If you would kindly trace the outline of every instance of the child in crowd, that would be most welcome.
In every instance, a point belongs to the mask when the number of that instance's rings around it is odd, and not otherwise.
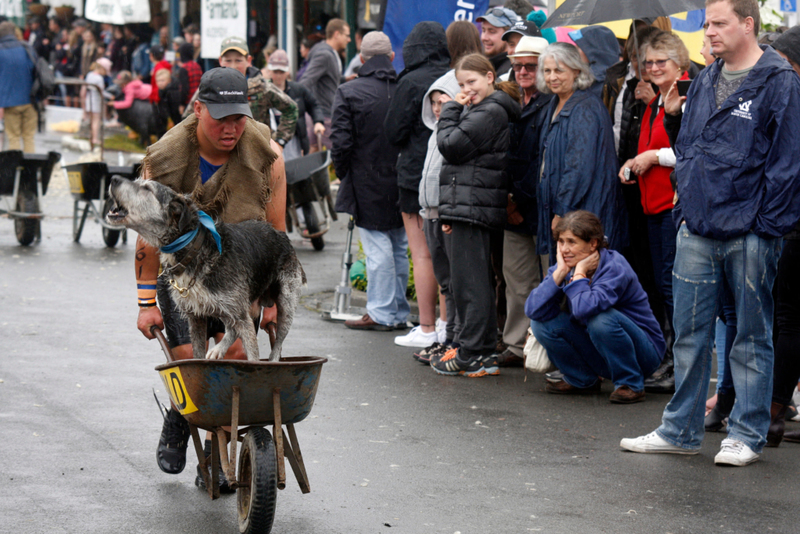
[[[521,113],[519,88],[516,84],[507,82],[496,83],[496,72],[487,58],[480,54],[470,54],[459,61],[454,72],[461,90],[453,100],[444,104],[439,120],[437,138],[438,147],[445,160],[440,175],[439,217],[443,232],[449,235],[450,285],[460,326],[453,341],[459,345],[431,359],[430,364],[438,374],[476,377],[500,374],[495,351],[497,339],[495,293],[491,264],[490,233],[503,229],[507,219],[508,184],[505,169],[510,142],[509,123],[518,119]]]
[[[103,141],[100,136],[100,128],[103,117],[103,106],[101,93],[105,88],[105,76],[110,72],[112,63],[108,58],[103,57],[94,62],[90,66],[90,71],[86,76],[85,81],[91,85],[82,87],[82,91],[84,98],[84,112],[90,123],[92,147],[96,147],[101,146]],[[99,87],[100,91],[96,88]]]
[[[439,180],[443,159],[437,145],[437,125],[443,105],[453,99],[459,91],[455,70],[450,70],[431,85],[423,100],[422,115],[422,122],[433,131],[429,140],[419,191],[419,200],[423,222],[423,229],[431,255],[434,273],[445,301],[445,306],[439,306],[446,310],[445,322],[442,326],[437,341],[428,347],[414,354],[414,358],[421,363],[429,364],[433,353],[444,353],[453,343],[457,321],[455,304],[450,283],[450,263],[447,254],[445,241],[450,239],[442,231],[438,218],[439,194]]]

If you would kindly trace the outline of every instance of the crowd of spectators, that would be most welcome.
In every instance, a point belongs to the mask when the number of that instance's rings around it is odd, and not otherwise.
[[[344,324],[353,330],[405,330],[409,307],[402,294],[409,273],[402,251],[411,250],[420,323],[394,343],[418,348],[413,357],[442,375],[477,377],[499,374],[502,367],[523,365],[526,345],[543,346],[556,370],[545,375],[545,391],[560,395],[598,394],[604,381],[612,383],[611,404],[644,402],[647,391],[673,394],[660,427],[649,435],[621,440],[621,448],[640,453],[697,454],[704,431],[728,431],[714,463],[741,467],[758,459],[764,446],[799,440],[799,432],[785,432],[785,420],[798,417],[791,395],[800,377],[800,365],[789,349],[800,324],[790,272],[800,207],[800,162],[794,156],[800,147],[791,130],[798,121],[800,27],[759,37],[760,17],[756,0],[708,0],[704,64],[693,63],[684,42],[672,32],[669,18],[635,21],[624,44],[607,27],[591,26],[569,32],[570,42],[556,42],[554,34],[538,29],[545,17],[534,11],[522,19],[513,10],[497,6],[479,18],[481,32],[471,23],[418,23],[402,45],[406,68],[396,77],[387,67],[393,52],[380,31],[364,36],[359,78],[338,87],[332,110],[332,156],[341,185],[338,210],[353,214],[367,258],[367,314]],[[715,329],[720,392],[704,403],[709,383]],[[437,285],[441,296],[436,320]]]
[[[302,62],[292,80],[287,52],[267,47],[264,70],[254,68],[246,39],[234,35],[224,41],[218,62],[245,74],[253,117],[269,125],[287,160],[327,147],[341,183],[336,210],[353,215],[366,256],[367,314],[344,325],[355,330],[406,330],[410,309],[406,294],[411,250],[420,324],[394,339],[397,345],[416,348],[413,358],[443,375],[487,376],[524,363],[525,347],[538,342],[557,369],[545,375],[546,392],[561,395],[599,394],[603,381],[612,383],[611,404],[644,402],[647,392],[673,393],[661,426],[650,435],[622,440],[621,447],[634,452],[696,454],[705,431],[729,431],[715,462],[742,466],[757,460],[764,446],[800,440],[799,432],[785,432],[785,419],[798,417],[791,394],[800,377],[800,359],[790,355],[800,328],[796,284],[791,283],[800,214],[800,139],[791,131],[800,121],[800,26],[761,37],[757,0],[707,0],[704,64],[695,64],[667,18],[634,21],[623,43],[603,25],[569,32],[570,42],[557,42],[553,32],[539,29],[546,16],[520,6],[492,8],[472,22],[420,22],[403,42],[404,71],[394,71],[392,44],[382,31],[357,32],[360,52],[348,66],[342,56],[353,33],[345,20],[335,19],[300,43]],[[164,27],[143,38],[130,27],[94,26],[80,18],[65,28],[60,20],[32,20],[21,37],[39,55],[50,59],[59,78],[78,77],[117,94],[112,106],[119,114],[142,101],[158,119],[162,133],[192,112],[191,102],[202,74],[197,26],[190,25],[170,43]],[[83,106],[94,127],[101,114],[89,88],[81,94],[62,84],[58,96],[65,106]],[[712,345],[717,345],[718,393],[703,404],[709,384]],[[0,53],[24,63],[11,38],[0,25]],[[14,117],[29,112],[8,101]]]

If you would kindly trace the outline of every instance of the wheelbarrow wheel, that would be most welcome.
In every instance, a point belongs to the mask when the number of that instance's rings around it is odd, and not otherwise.
[[[107,247],[114,248],[117,244],[120,237],[121,231],[109,229],[104,226],[103,225],[102,232],[103,239]],[[103,219],[110,209],[111,199],[106,199],[103,209]]]
[[[39,232],[40,222],[38,219],[34,219],[14,218],[16,237],[19,243],[24,246],[28,246],[32,243]],[[16,202],[16,211],[26,213],[39,213],[39,208],[37,198],[31,194],[19,193]]]
[[[239,529],[242,534],[268,534],[271,530],[275,514],[277,493],[277,464],[276,453],[271,434],[265,428],[251,428],[244,437],[238,464],[239,476],[237,494],[237,504]]]
[[[311,202],[302,205],[303,214],[305,221],[306,228],[309,234],[314,234],[319,232],[320,228],[316,212]],[[324,248],[324,241],[322,236],[316,237],[310,239],[315,250],[320,251]]]

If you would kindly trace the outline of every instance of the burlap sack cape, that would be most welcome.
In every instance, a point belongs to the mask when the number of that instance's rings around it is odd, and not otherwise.
[[[248,119],[242,136],[232,152],[229,160],[203,185],[201,180],[197,136],[197,117],[192,115],[171,129],[157,142],[149,147],[143,163],[150,178],[183,194],[189,194],[202,210],[225,223],[235,223],[247,220],[266,220],[266,207],[272,196],[272,184],[271,165],[278,157],[270,146],[271,133],[269,127]]]

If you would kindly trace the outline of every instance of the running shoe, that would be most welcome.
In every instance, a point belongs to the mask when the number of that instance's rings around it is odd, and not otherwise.
[[[430,364],[436,373],[449,376],[456,376],[463,375],[469,377],[481,377],[491,375],[499,375],[500,373],[496,355],[483,355],[475,356],[466,361],[458,359],[459,349],[455,348],[451,348],[442,355],[438,354],[431,358]]]

